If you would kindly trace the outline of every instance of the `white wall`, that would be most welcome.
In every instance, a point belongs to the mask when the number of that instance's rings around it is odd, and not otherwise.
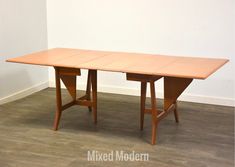
[[[48,69],[40,67],[25,65],[16,64],[10,63],[6,63],[5,60],[9,58],[18,56],[47,48],[47,37],[46,14],[46,0],[0,0],[0,103],[7,102],[27,95],[35,91],[39,90],[48,86]]]
[[[194,81],[181,98],[183,100],[211,103],[226,105],[234,105],[234,80],[235,72],[234,68],[235,42],[235,7],[234,0],[117,0],[119,1],[111,0],[51,0],[47,1],[48,37],[48,44],[49,48],[58,47],[67,47],[122,51],[166,54],[173,55],[209,57],[221,57],[230,59],[230,63],[225,66],[205,81]],[[99,90],[120,93],[139,94],[139,84],[137,83],[126,81],[124,74],[117,73],[99,72],[98,80]],[[50,69],[49,75],[52,87],[53,85],[54,70]],[[158,89],[160,95],[162,95],[162,84],[160,80]],[[82,86],[86,82],[84,77],[78,81]]]
[[[46,0],[0,0],[0,103],[2,103],[16,99],[47,87],[48,83],[48,71],[46,67],[41,67],[8,63],[4,62],[7,58],[14,57],[47,48],[47,27],[48,29],[48,45],[50,48],[55,47],[71,47],[104,50],[127,51],[176,55],[193,56],[218,57],[230,58],[230,63],[221,69],[205,81],[194,81],[187,91],[181,96],[181,100],[201,102],[228,105],[234,105],[234,77],[235,71],[234,67],[235,41],[235,5],[234,0],[151,0],[144,1],[142,0],[121,0],[117,1],[105,0],[90,1],[74,0],[67,1],[63,0],[51,0],[47,1],[47,11],[46,8]],[[99,72],[98,84],[99,86],[99,91],[139,95],[139,83],[126,81],[124,74],[117,73]],[[50,68],[49,73],[50,85],[54,87],[54,71]],[[79,88],[85,88],[86,78],[84,74],[79,80]],[[158,96],[162,97],[162,81],[157,83]]]

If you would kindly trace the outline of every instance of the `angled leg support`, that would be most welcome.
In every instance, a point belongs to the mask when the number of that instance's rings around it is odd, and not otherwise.
[[[97,121],[97,71],[95,70],[89,70],[88,74],[87,85],[86,94],[80,98],[76,98],[76,76],[77,76],[81,75],[80,70],[81,69],[69,68],[59,67],[55,67],[56,90],[56,98],[57,104],[56,113],[54,121],[54,130],[58,130],[58,128],[61,116],[63,111],[70,107],[74,105],[78,105],[87,106],[90,112],[93,107],[93,112],[94,122],[96,125]],[[65,86],[72,98],[72,101],[66,104],[62,105],[61,90],[60,78],[62,80]],[[91,93],[91,86],[92,88],[92,101],[90,95]]]
[[[135,74],[127,73],[127,80],[140,81],[141,83],[141,95],[140,110],[141,108],[140,117],[140,129],[143,130],[144,120],[144,113],[151,114],[152,118],[152,135],[151,144],[156,144],[157,129],[158,123],[172,111],[174,112],[175,120],[178,124],[179,120],[177,109],[177,99],[181,94],[188,86],[192,81],[192,79],[185,78],[165,77],[164,78],[164,105],[163,110],[161,110],[157,109],[156,99],[155,88],[155,84],[154,86],[155,81],[161,78],[161,76],[145,75],[139,74]],[[148,81],[150,84],[151,102],[151,106],[150,110],[145,108],[146,96],[146,89]]]
[[[164,77],[164,110],[166,111],[173,107],[174,108],[174,112],[175,120],[178,124],[179,120],[179,119],[177,107],[177,100],[178,98],[182,93],[188,86],[192,81],[193,79],[188,78],[184,78],[168,77]]]

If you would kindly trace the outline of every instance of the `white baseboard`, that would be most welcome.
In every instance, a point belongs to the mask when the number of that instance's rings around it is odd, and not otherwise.
[[[43,82],[28,88],[17,92],[6,97],[0,99],[0,104],[2,104],[16,100],[27,96],[34,93],[46,88],[49,86],[49,82],[47,81],[45,82]]]
[[[183,101],[199,103],[210,104],[226,106],[235,106],[235,100],[231,98],[227,98],[219,97],[212,96],[198,95],[184,93],[179,97],[179,101]],[[132,88],[120,87],[108,85],[98,85],[98,91],[100,92],[111,93],[129,95],[140,96],[140,90]],[[80,90],[85,90],[86,86],[86,84],[84,83],[82,84],[77,85],[77,88]],[[163,98],[163,92],[156,92],[157,97],[159,98]],[[49,82],[49,87],[55,87],[55,82],[51,80]],[[147,92],[147,96],[149,97],[150,92]],[[60,85],[62,86],[60,87],[65,88],[63,84]]]

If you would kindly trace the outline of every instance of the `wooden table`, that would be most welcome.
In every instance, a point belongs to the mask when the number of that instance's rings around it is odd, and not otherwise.
[[[6,60],[10,62],[48,66],[52,66],[55,68],[56,84],[56,90],[57,108],[54,123],[54,130],[57,130],[62,112],[64,110],[74,105],[78,105],[87,106],[89,110],[93,112],[94,123],[97,124],[97,70],[105,71],[120,72],[126,73],[127,80],[139,81],[141,84],[140,109],[141,107],[140,118],[140,129],[143,130],[144,118],[144,114],[151,114],[152,118],[152,138],[151,143],[156,144],[156,135],[158,123],[170,112],[174,111],[175,121],[179,122],[177,107],[177,99],[193,80],[194,79],[205,79],[226,63],[229,61],[226,59],[198,58],[192,57],[171,56],[148,54],[132,53],[119,52],[99,51],[75,49],[63,48],[55,48],[19,57]],[[87,86],[85,95],[78,98],[76,96],[76,76],[81,76],[80,69],[88,69]],[[161,78],[164,78],[164,105],[162,110],[158,109],[157,107],[154,82]],[[72,97],[72,101],[62,106],[60,78],[62,80],[65,86]],[[151,99],[151,108],[149,109],[145,107],[147,83],[150,83]]]

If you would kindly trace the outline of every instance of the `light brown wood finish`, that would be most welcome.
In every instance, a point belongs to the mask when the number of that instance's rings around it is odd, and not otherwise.
[[[77,49],[61,48],[56,48],[44,51],[10,59],[6,60],[9,62],[32,64],[48,66],[65,67],[70,68],[87,69],[108,71],[130,73],[160,76],[164,76],[186,78],[205,79],[209,76],[219,68],[229,61],[226,59],[221,59],[207,58],[193,57],[171,56],[154,54],[132,53],[119,52],[97,51]]]
[[[93,106],[92,104],[93,108],[93,113],[94,123],[97,124],[97,71],[95,70],[91,70],[91,80],[92,92],[92,96]]]
[[[175,104],[177,99],[187,87],[192,81],[193,79],[184,78],[168,77],[164,77],[164,110],[168,110],[168,109],[171,105]]]
[[[81,73],[80,69],[74,68],[70,68],[60,67],[56,69],[58,70],[60,75],[65,76],[76,76],[77,74],[77,76],[81,75]]]
[[[152,139],[151,143],[155,145],[157,127],[160,120],[167,116],[169,112],[174,111],[175,121],[179,122],[177,107],[177,99],[180,95],[194,79],[205,79],[208,77],[219,68],[229,61],[226,59],[217,59],[192,57],[172,56],[168,56],[149,54],[131,53],[117,52],[97,51],[77,49],[58,48],[48,50],[28,55],[7,60],[7,61],[11,62],[31,64],[50,66],[54,66],[56,71],[56,85],[57,105],[57,109],[54,124],[54,129],[57,130],[62,111],[74,105],[82,105],[88,107],[90,112],[92,108],[93,110],[94,123],[97,124],[97,70],[120,72],[127,73],[127,80],[141,81],[141,96],[140,129],[143,130],[144,118],[144,114],[149,112],[152,116]],[[89,69],[88,75],[86,95],[76,99],[76,76],[80,74],[80,69]],[[156,104],[155,89],[154,82],[162,77],[164,77],[164,105],[163,110],[158,110]],[[73,99],[74,100],[62,106],[60,78],[62,80]],[[146,93],[146,89],[147,83],[150,83],[151,97],[151,109],[145,109]],[[91,92],[92,87],[92,101],[90,96]]]
[[[155,81],[161,78],[161,76],[145,75],[135,74],[131,73],[131,74],[127,73],[127,80],[138,81],[142,82],[141,83],[141,87],[140,108],[140,129],[143,130],[144,120],[144,114],[151,114],[152,118],[152,137],[151,144],[155,145],[156,141],[158,123],[172,111],[174,112],[174,116],[177,124],[179,122],[179,118],[177,108],[177,99],[192,81],[192,79],[185,78],[165,77],[164,78],[164,103],[163,110],[157,109],[156,97],[155,90]],[[146,96],[146,91],[147,83],[150,83],[151,106],[151,109],[145,108]]]
[[[76,77],[81,74],[80,73],[80,69],[68,68],[55,67],[56,87],[56,100],[57,106],[56,113],[54,121],[54,130],[58,130],[58,128],[60,120],[62,113],[62,111],[74,105],[88,106],[89,111],[91,111],[91,107],[93,107],[93,112],[94,122],[96,125],[97,121],[97,72],[93,70],[89,70],[88,73],[88,77],[87,81],[88,85],[87,87],[86,94],[80,98],[76,98]],[[71,96],[73,100],[70,102],[66,104],[62,105],[61,90],[60,78],[62,80],[66,88]],[[90,97],[91,87],[91,85],[92,87],[92,101]]]
[[[140,115],[140,130],[143,130],[144,120],[145,105],[146,101],[146,94],[147,82],[143,81],[141,83],[141,94],[140,99],[141,97],[140,102],[140,106],[141,110]]]
[[[61,91],[60,76],[58,68],[55,67],[55,72],[56,88],[56,105],[57,103],[56,108],[56,113],[54,121],[54,130],[58,130],[58,127],[61,115],[62,110],[62,106]]]
[[[88,74],[87,82],[86,93],[86,98],[87,100],[91,100],[91,96],[90,98],[91,94],[91,90],[90,92],[91,88],[91,73],[89,69]],[[90,106],[88,106],[89,111],[91,112],[92,111],[92,107]]]
[[[174,109],[174,114],[176,123],[179,123],[178,108],[177,100],[174,104],[175,108]]]
[[[153,146],[156,142],[156,137],[158,121],[158,113],[156,101],[155,88],[155,81],[161,78],[161,76],[145,75],[135,74],[131,73],[127,73],[127,80],[138,81],[142,82],[141,83],[141,89],[140,108],[140,129],[143,130],[144,120],[144,114],[146,113],[151,114],[152,118],[152,135],[151,144],[153,144]],[[150,83],[151,104],[151,109],[146,109],[145,107],[146,99],[146,95],[147,83]]]
[[[60,73],[60,78],[63,82],[68,91],[72,97],[75,102],[76,99],[76,85],[75,87],[76,83],[76,75],[61,75]]]
[[[158,122],[157,117],[158,114],[156,101],[155,88],[154,81],[150,81],[150,87],[151,97],[151,101],[152,117],[152,137],[151,144],[153,144],[153,146],[156,142],[156,134]]]
[[[137,81],[146,82],[155,81],[161,78],[162,78],[162,76],[148,75],[137,74],[131,73],[127,73],[126,76],[127,80]]]

